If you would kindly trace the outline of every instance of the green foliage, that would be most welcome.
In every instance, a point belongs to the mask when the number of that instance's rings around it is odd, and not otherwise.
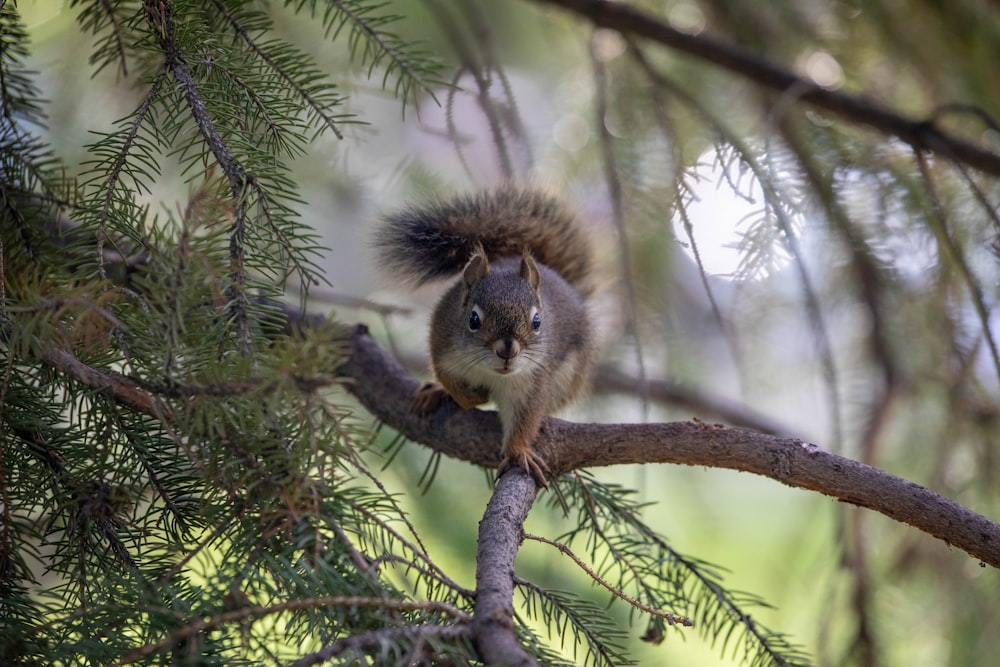
[[[65,201],[68,197],[67,188],[58,175],[58,162],[46,145],[37,137],[37,129],[45,123],[40,93],[25,62],[30,52],[27,35],[16,11],[7,3],[0,7],[0,114],[0,222],[5,233],[18,236],[24,244],[24,254],[8,253],[18,260],[30,262],[37,260],[49,235],[39,227],[37,218],[46,215],[44,210],[47,201]]]
[[[31,73],[24,68],[24,62],[29,53],[28,37],[15,10],[5,4],[0,10],[0,39],[0,63],[5,75],[0,83],[0,103],[5,124],[12,123],[27,123],[41,124],[44,116],[38,94],[38,90],[32,79]]]
[[[727,386],[736,373],[746,388],[821,386],[821,400],[774,398],[809,416],[795,428],[812,432],[828,421],[830,446],[909,475],[970,504],[995,506],[998,351],[994,322],[997,246],[996,177],[970,170],[946,150],[932,154],[800,104],[795,89],[771,97],[718,69],[607,31],[578,30],[515,11],[497,23],[541,32],[532,48],[494,31],[492,4],[426,3],[460,62],[447,72],[401,12],[410,4],[363,0],[73,1],[77,30],[91,40],[90,72],[115,79],[108,94],[129,110],[111,123],[95,114],[83,164],[64,166],[46,141],[46,119],[27,34],[14,2],[0,7],[0,664],[267,664],[475,662],[467,631],[475,596],[435,559],[404,499],[390,493],[364,462],[373,431],[337,386],[343,330],[332,321],[289,335],[280,298],[323,282],[318,236],[299,217],[306,205],[293,169],[318,143],[367,122],[346,102],[371,81],[407,109],[448,89],[442,126],[468,172],[479,166],[458,84],[469,75],[502,173],[538,153],[586,196],[606,189],[622,243],[627,336],[608,345],[611,360],[646,349],[643,367],[667,358],[671,377]],[[802,647],[759,622],[765,599],[727,588],[718,566],[678,551],[646,522],[633,492],[581,473],[557,482],[571,528],[548,546],[575,560],[594,587],[563,590],[517,578],[516,631],[542,665],[630,663],[625,622],[644,627],[643,641],[696,633],[727,659],[754,666],[810,664]],[[690,2],[640,3],[697,32],[706,20],[712,34],[791,69],[809,70],[814,56],[844,68],[834,88],[877,92],[896,107],[982,147],[996,145],[998,107],[992,60],[1000,33],[977,1],[952,3],[790,3]],[[896,537],[876,565],[865,564],[863,521],[844,518],[828,541],[849,585],[850,636],[842,647],[819,647],[820,661],[847,664],[875,648],[876,603],[889,606],[871,581],[927,577],[926,601],[899,623],[907,641],[923,627],[954,640],[953,664],[993,658],[995,591],[957,564]],[[698,217],[697,205],[727,193],[746,206],[734,222],[739,258],[722,282],[705,263],[709,248],[697,234],[725,221]],[[585,137],[573,150],[529,145],[524,112],[564,114]],[[333,75],[287,29],[310,30],[351,65]],[[540,64],[546,95],[523,98],[504,60]],[[183,202],[160,203],[161,188],[176,170],[188,189]],[[789,360],[780,340],[811,340]],[[429,487],[441,461],[434,453],[424,474]],[[569,57],[555,37],[574,39]]]
[[[363,0],[329,0],[318,2],[314,0],[286,0],[286,5],[294,6],[298,12],[308,9],[311,16],[319,16],[327,36],[336,40],[346,29],[348,47],[354,60],[366,68],[369,79],[381,70],[381,85],[388,89],[391,81],[394,94],[405,102],[416,104],[423,93],[433,94],[433,88],[442,84],[437,75],[437,61],[423,49],[392,31],[390,27],[405,17],[399,14],[385,12],[390,2],[367,2]]]
[[[0,662],[47,664],[249,664],[293,658],[355,636],[365,640],[339,649],[400,659],[430,643],[441,656],[466,650],[459,637],[433,628],[451,622],[470,601],[429,558],[395,500],[370,475],[357,457],[369,435],[333,388],[341,351],[333,325],[314,326],[306,336],[279,336],[269,327],[279,306],[263,297],[280,292],[293,274],[305,286],[319,281],[314,234],[298,220],[299,199],[286,162],[304,154],[310,140],[350,119],[337,111],[344,98],[303,52],[273,37],[266,9],[240,2],[78,3],[80,25],[97,36],[92,62],[98,71],[111,66],[141,93],[136,108],[91,142],[79,183],[66,182],[43,141],[30,128],[43,120],[38,92],[23,65],[29,45],[10,2],[0,12],[2,255],[0,430]],[[373,74],[387,57],[400,94],[417,95],[437,66],[426,57],[399,67],[408,52],[373,8],[357,7],[343,18],[374,39],[357,57]],[[169,161],[175,161],[191,186],[184,207],[153,215],[147,203]],[[346,11],[330,6],[328,21]]]
[[[580,597],[572,592],[540,587],[520,581],[519,590],[524,597],[524,607],[527,618],[539,621],[549,628],[550,639],[559,638],[559,649],[571,651],[572,660],[569,664],[608,665],[634,664],[624,647],[626,636],[607,615],[604,608]],[[566,664],[558,657],[550,658],[547,664]],[[531,643],[538,645],[538,639],[524,629]],[[583,660],[579,655],[583,650]]]
[[[274,305],[255,296],[279,291],[292,269],[305,284],[316,280],[313,236],[296,219],[296,192],[285,161],[303,154],[310,139],[348,119],[330,114],[343,100],[303,53],[272,37],[270,15],[248,4],[213,1],[151,5],[83,3],[80,25],[98,35],[92,62],[99,69],[112,65],[143,84],[136,108],[90,144],[81,182],[65,199],[72,222],[57,217],[58,203],[37,198],[45,188],[63,187],[56,177],[6,176],[4,184],[25,184],[19,201],[42,201],[57,242],[49,244],[44,278],[14,259],[41,223],[25,221],[5,232],[3,434],[3,550],[4,660],[15,661],[126,663],[168,660],[182,664],[245,664],[288,659],[370,633],[383,648],[380,661],[403,659],[429,640],[440,657],[469,648],[423,629],[451,625],[473,600],[432,560],[400,507],[360,462],[367,433],[329,390],[340,354],[333,329],[318,327],[302,338],[275,338],[263,325]],[[623,633],[601,607],[574,594],[520,583],[525,605],[521,631],[529,647],[547,664],[566,664],[528,629],[531,618],[549,627],[576,664],[627,664]],[[353,57],[407,102],[434,82],[432,62],[388,30],[394,18],[375,6],[352,2],[327,4],[320,14],[330,40],[345,35]],[[566,490],[572,504],[630,516],[628,535],[610,535],[606,515],[581,522],[591,539],[614,547],[617,561],[602,552],[604,575],[613,562],[628,564],[642,601],[663,608],[710,599],[684,589],[663,590],[646,582],[665,573],[651,553],[663,553],[666,545],[594,481],[581,479]],[[116,381],[126,378],[154,398],[144,411],[125,406],[55,362],[63,352]],[[145,202],[156,186],[166,158],[176,160],[191,186],[184,209],[152,215]],[[719,621],[719,609],[748,625],[716,579],[669,551],[670,559],[711,582],[715,603],[698,612],[713,634],[732,629]],[[7,100],[13,120],[38,122],[36,92],[11,60]],[[13,142],[4,147],[23,173],[44,173],[41,147]],[[24,55],[23,34],[11,29],[9,53]],[[299,3],[295,11],[320,12],[316,4]],[[53,258],[70,255],[76,262],[60,266]]]
[[[602,483],[589,474],[581,473],[560,479],[559,489],[566,506],[576,513],[568,522],[574,527],[558,539],[569,546],[581,541],[591,562],[595,563],[594,575],[645,606],[668,614],[648,616],[644,641],[658,644],[665,639],[668,626],[693,624],[701,636],[744,664],[801,667],[811,664],[807,654],[782,634],[768,629],[751,616],[754,609],[768,606],[760,597],[727,589],[716,566],[679,553],[641,519],[643,505],[634,500],[635,492],[613,484]],[[613,629],[594,622],[595,612],[579,613],[574,599],[528,589],[525,594],[530,604],[537,595],[549,602],[542,607],[544,619],[551,625],[572,624],[574,636],[589,649],[594,665],[620,664],[620,657],[613,654],[615,635]],[[630,618],[644,611],[634,606],[630,611]]]

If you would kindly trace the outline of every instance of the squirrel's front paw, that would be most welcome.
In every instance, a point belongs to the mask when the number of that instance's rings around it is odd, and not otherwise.
[[[420,387],[414,396],[410,409],[413,414],[423,417],[428,415],[435,411],[448,396],[448,394],[440,384],[433,382],[427,382]]]
[[[497,474],[497,478],[504,474],[507,470],[516,465],[531,475],[538,486],[543,488],[547,486],[547,476],[549,471],[543,460],[532,449],[527,449],[520,453],[507,455],[501,462],[498,468]]]

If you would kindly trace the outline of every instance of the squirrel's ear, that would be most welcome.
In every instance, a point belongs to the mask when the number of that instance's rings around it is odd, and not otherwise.
[[[476,252],[469,260],[463,272],[463,280],[466,285],[470,287],[483,278],[490,270],[489,264],[486,255],[480,252]]]
[[[533,258],[528,253],[522,256],[522,261],[520,266],[519,275],[530,285],[533,290],[537,291],[540,284],[540,274]]]

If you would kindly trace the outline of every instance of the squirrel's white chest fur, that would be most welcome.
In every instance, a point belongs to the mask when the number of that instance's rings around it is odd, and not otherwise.
[[[538,400],[536,389],[539,384],[541,374],[547,373],[545,364],[531,357],[537,356],[537,351],[523,353],[515,360],[513,372],[503,373],[498,372],[496,365],[497,358],[491,354],[476,363],[470,363],[467,353],[459,351],[449,351],[438,360],[438,365],[454,376],[461,377],[462,381],[472,387],[481,387],[487,390],[490,398],[496,405],[498,414],[502,424],[505,442],[513,430],[513,426],[527,401]]]

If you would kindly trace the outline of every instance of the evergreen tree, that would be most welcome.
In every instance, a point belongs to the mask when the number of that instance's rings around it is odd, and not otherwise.
[[[48,108],[73,103],[70,87],[42,94],[21,9],[0,0],[0,558],[0,664],[627,664],[635,653],[631,634],[654,646],[681,635],[699,638],[730,661],[758,665],[907,664],[889,644],[914,617],[953,640],[942,662],[988,665],[1000,649],[996,603],[1000,526],[967,507],[996,515],[998,345],[995,332],[1000,237],[996,87],[989,57],[1000,45],[1000,23],[988,3],[747,3],[734,0],[615,3],[594,1],[381,3],[362,0],[270,4],[228,0],[74,1],[74,34],[91,36],[90,85],[132,105],[117,121],[94,112],[93,135],[77,164],[52,141]],[[500,177],[520,180],[556,170],[585,209],[599,190],[612,225],[595,233],[617,240],[607,305],[625,334],[608,344],[587,414],[601,415],[622,393],[660,413],[727,421],[729,427],[701,421],[611,425],[548,420],[537,444],[556,475],[535,511],[553,532],[538,536],[524,526],[539,489],[516,468],[482,491],[474,589],[439,553],[451,526],[421,527],[421,491],[446,485],[466,504],[467,487],[436,474],[447,458],[495,469],[499,426],[493,413],[469,411],[421,420],[408,411],[417,381],[387,349],[403,315],[377,304],[361,304],[375,337],[341,310],[318,316],[309,292],[326,281],[323,243],[302,217],[315,204],[301,191],[300,170],[322,143],[366,132],[352,102],[370,82],[395,97],[405,124],[441,107],[452,161],[480,181],[460,103],[473,100]],[[842,564],[846,595],[814,635],[793,638],[762,623],[766,598],[735,590],[712,563],[677,549],[636,492],[591,469],[657,461],[747,471],[879,512],[906,526],[873,532],[864,512],[838,511],[827,564]],[[714,277],[703,234],[705,178],[749,205],[732,277]],[[550,103],[562,151],[543,154],[509,65],[529,62],[561,87]],[[889,594],[875,581],[892,569],[920,585],[934,610],[899,611],[896,626],[878,616]],[[762,394],[789,401],[811,381],[822,387],[820,408],[791,426],[763,413]],[[530,544],[578,570],[580,578],[513,567],[516,553]],[[430,450],[425,474],[401,494],[385,479]],[[348,71],[330,71],[303,31],[345,54]],[[416,164],[406,175],[440,189],[443,179]],[[177,203],[159,189],[179,175],[188,193]],[[517,59],[518,30],[546,34]],[[738,377],[746,400],[722,399],[727,378]],[[891,555],[873,561],[875,542]]]

